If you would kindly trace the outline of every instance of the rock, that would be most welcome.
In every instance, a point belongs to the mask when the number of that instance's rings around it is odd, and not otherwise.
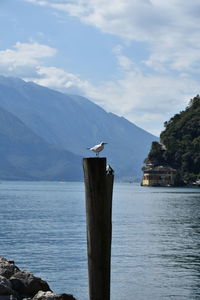
[[[25,271],[20,271],[14,274],[10,279],[11,285],[13,290],[17,291],[19,294],[24,296],[25,297],[32,297],[39,291],[51,291],[51,290],[47,282],[38,277],[35,277],[31,272],[27,271],[23,270]]]
[[[8,260],[0,256],[0,300],[76,300],[72,295],[66,294],[62,294],[58,295],[52,292],[47,282],[38,277],[34,276],[31,272],[27,271],[26,270],[22,271],[15,265],[14,261]]]
[[[17,300],[17,298],[16,298],[12,295],[5,295],[1,296],[0,294],[0,300]]]
[[[0,300],[18,300],[19,298],[17,293],[12,288],[10,280],[9,280],[6,278],[2,276],[0,276]]]
[[[6,277],[8,279],[17,272],[20,271],[18,267],[14,264],[14,261],[5,259],[6,258],[0,257],[0,275]]]
[[[13,292],[10,281],[4,277],[2,276],[0,276],[0,295],[12,295],[13,293]]]
[[[58,295],[50,291],[45,292],[41,291],[39,291],[33,298],[32,300],[76,300],[73,296],[68,294],[64,294]]]
[[[77,300],[72,296],[74,295],[68,294],[63,293],[63,294],[58,295],[58,299],[63,300]]]

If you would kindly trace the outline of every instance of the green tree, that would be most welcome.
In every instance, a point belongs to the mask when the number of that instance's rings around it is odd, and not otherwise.
[[[153,141],[152,144],[151,149],[149,153],[147,158],[145,159],[145,163],[148,164],[150,163],[154,165],[154,166],[166,164],[165,163],[164,153],[165,151],[162,145],[156,141]]]
[[[198,95],[190,100],[189,104],[185,110],[175,115],[168,121],[164,123],[165,130],[161,132],[160,137],[161,144],[153,141],[152,146],[147,158],[145,160],[146,163],[150,161],[155,165],[167,165],[176,168],[178,172],[179,176],[179,183],[182,176],[186,183],[197,180],[199,178],[200,170],[200,96]]]

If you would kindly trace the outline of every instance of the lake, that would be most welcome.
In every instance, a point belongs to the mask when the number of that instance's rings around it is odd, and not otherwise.
[[[112,277],[111,300],[159,300],[163,299],[184,300],[200,299],[200,189],[178,188],[155,188],[141,187],[136,184],[115,183],[113,199],[113,230],[112,253]],[[27,269],[48,282],[52,290],[58,293],[71,293],[79,300],[88,300],[87,262],[85,212],[85,199],[83,183],[47,182],[1,182],[0,187],[0,255],[13,260],[22,269]]]

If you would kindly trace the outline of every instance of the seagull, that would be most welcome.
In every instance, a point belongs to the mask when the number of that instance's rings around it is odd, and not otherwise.
[[[90,148],[87,148],[87,150],[90,150],[96,153],[96,156],[99,157],[99,152],[103,150],[104,149],[104,145],[109,143],[104,142],[101,142],[101,143]]]

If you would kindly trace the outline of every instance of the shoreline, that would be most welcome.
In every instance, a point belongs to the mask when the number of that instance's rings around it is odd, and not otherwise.
[[[50,288],[48,283],[40,278],[33,275],[30,271],[24,270],[20,270],[15,264],[14,260],[9,260],[3,257],[0,257],[0,299],[3,300],[45,300],[78,300],[72,296],[74,295],[64,293],[62,294],[55,294]]]

